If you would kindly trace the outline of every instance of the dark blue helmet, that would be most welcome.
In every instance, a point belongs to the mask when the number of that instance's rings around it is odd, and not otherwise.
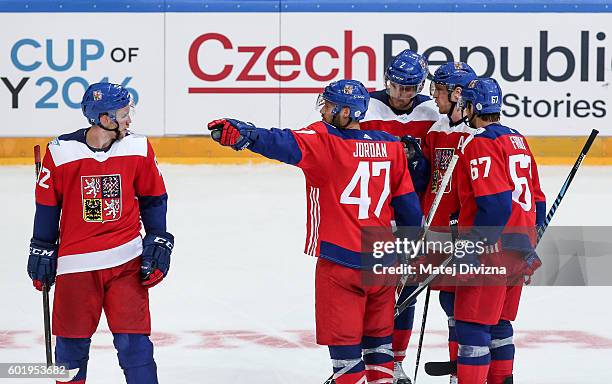
[[[385,70],[385,80],[386,80],[405,86],[418,86],[422,85],[428,74],[428,64],[426,59],[421,55],[408,49],[406,49],[393,58]]]
[[[322,105],[322,99],[335,104],[335,106],[332,112],[333,115],[337,114],[344,106],[350,108],[350,115],[351,119],[358,121],[363,119],[368,108],[370,97],[369,92],[362,83],[356,80],[341,80],[331,83],[325,87],[317,102],[318,107]]]
[[[100,125],[99,117],[102,113],[111,113],[130,104],[131,98],[129,92],[121,85],[104,82],[90,85],[84,94],[81,104],[81,108],[84,115],[90,124]]]
[[[452,92],[456,86],[457,87],[466,88],[471,81],[477,78],[477,76],[473,69],[468,64],[461,62],[449,62],[440,66],[435,72],[432,79],[430,92],[432,95],[436,84],[446,85],[448,92]]]
[[[473,109],[476,115],[480,115],[500,113],[501,109],[502,96],[502,92],[500,87],[496,80],[492,78],[477,78],[469,83],[467,87],[462,90],[461,98],[464,103],[470,103],[473,105]]]

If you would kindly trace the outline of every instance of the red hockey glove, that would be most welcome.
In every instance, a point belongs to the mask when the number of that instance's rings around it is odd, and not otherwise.
[[[211,132],[211,137],[222,145],[229,146],[234,150],[239,151],[247,148],[257,139],[256,127],[250,123],[247,123],[234,119],[225,118],[223,119],[214,120],[208,123],[208,128]]]
[[[234,146],[240,138],[240,133],[236,127],[232,126],[228,120],[224,119],[218,119],[212,121],[208,123],[208,128],[211,132],[211,135],[214,140],[219,142],[222,146]]]
[[[539,257],[535,251],[532,251],[523,258],[522,262],[522,266],[519,277],[522,278],[525,285],[529,285],[531,283],[531,279],[536,270],[541,267],[542,263],[541,259]]]

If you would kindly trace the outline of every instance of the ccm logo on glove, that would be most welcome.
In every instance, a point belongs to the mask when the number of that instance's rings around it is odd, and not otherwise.
[[[34,255],[47,256],[53,256],[55,252],[54,250],[42,249],[35,248],[31,246],[30,249],[30,254]]]
[[[173,249],[173,245],[172,242],[171,242],[166,239],[162,237],[156,237],[154,240],[154,242],[165,245],[165,246],[171,250]]]

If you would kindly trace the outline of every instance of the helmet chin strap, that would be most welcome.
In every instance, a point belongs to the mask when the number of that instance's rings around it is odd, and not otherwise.
[[[474,113],[471,118],[467,118],[469,117],[465,115],[464,114],[465,109],[461,109],[461,119],[458,121],[463,122],[465,122],[468,126],[472,128],[476,128],[474,124],[473,123],[474,118],[476,117],[476,114]],[[450,119],[450,113],[449,115],[449,121]]]
[[[462,115],[461,119],[455,122],[452,118],[452,115],[457,105],[457,102],[452,101],[452,91],[454,91],[454,88],[453,90],[449,90],[447,86],[447,98],[450,103],[451,103],[451,107],[448,113],[447,112],[447,116],[451,125],[451,126],[458,125],[461,123],[466,121],[466,117],[463,114],[463,109],[461,110],[462,114]]]
[[[101,124],[97,125],[106,131],[113,132],[115,132],[115,136],[114,140],[119,140],[120,134],[119,127],[119,123],[115,120],[113,118],[112,122],[116,125],[116,127],[112,129],[104,127],[104,126],[101,122],[99,123]]]
[[[467,123],[468,125],[469,126],[473,128],[477,128],[473,122],[474,118],[475,120],[476,114],[474,113],[471,118],[467,119]]]
[[[450,110],[447,114],[448,119],[451,126],[455,126],[460,124],[463,123],[468,123],[467,118],[468,117],[463,114],[464,109],[461,109],[461,118],[457,121],[453,121],[452,116],[457,106],[457,102],[452,102],[451,100],[451,106]]]
[[[338,122],[336,118],[337,118],[339,113],[338,112],[332,116],[332,125],[340,129],[345,129],[352,121],[352,119],[350,117],[347,122],[347,123],[343,125]]]

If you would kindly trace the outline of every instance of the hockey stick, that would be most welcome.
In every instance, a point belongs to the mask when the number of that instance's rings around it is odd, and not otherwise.
[[[446,170],[431,208],[426,219],[424,232],[421,239],[424,240],[430,226],[443,194],[449,182],[458,159],[458,155],[454,154]],[[416,384],[422,350],[430,298],[431,290],[430,286],[428,284],[424,306],[420,332],[415,365],[413,384]],[[407,276],[402,276],[403,282],[398,297],[401,297],[401,291],[404,289]],[[398,312],[395,316],[396,318],[399,314]]]
[[[426,295],[421,326],[417,351],[413,384],[416,384],[418,371],[419,367],[421,354],[425,330],[429,304],[431,291],[431,287],[429,285],[427,289]]]
[[[44,329],[45,344],[46,358],[46,363],[48,367],[53,366],[52,354],[51,337],[50,316],[49,293],[49,287],[44,283],[42,287],[43,305]],[[35,171],[36,181],[38,182],[39,175],[42,167],[41,160],[40,145],[34,146],[34,151]]]
[[[428,286],[427,289],[426,297],[422,322],[417,351],[415,366],[415,372],[414,377],[413,384],[416,384],[417,377],[424,336],[427,315],[431,290],[431,286]],[[449,220],[449,225],[451,232],[451,239],[453,243],[457,240],[458,236],[458,212],[450,215]],[[427,373],[427,367],[426,370]]]
[[[425,222],[423,234],[421,235],[420,242],[424,241],[431,225],[433,218],[441,200],[444,192],[447,187],[459,157],[456,153],[452,158],[445,172]],[[431,290],[428,282],[427,287],[426,301],[425,301],[417,351],[413,384],[416,384],[425,330],[430,296]],[[411,302],[410,298],[417,296],[410,295],[408,299],[404,301],[398,306],[396,304],[394,318],[397,318]],[[397,296],[400,297],[409,276],[403,275],[401,281],[401,287]]]
[[[438,191],[435,197],[428,215],[425,222],[423,234],[421,235],[420,242],[424,241],[432,221],[445,189],[450,181],[452,173],[460,156],[454,154],[445,172]],[[426,278],[412,294],[405,300],[401,303],[395,306],[395,311],[394,318],[397,318],[409,305],[416,297],[422,291],[429,286],[429,284],[438,276],[432,274]],[[398,298],[400,297],[408,278],[407,276],[403,276],[401,280],[401,287],[399,290]],[[440,268],[443,269],[452,260],[452,256],[441,263]]]
[[[436,211],[442,198],[444,192],[450,181],[454,169],[459,158],[459,156],[455,154],[451,159],[445,172],[429,212],[425,220],[423,233],[421,235],[418,244],[422,244],[425,239]],[[398,292],[396,297],[400,298],[402,292],[405,286],[409,276],[405,275],[401,278]],[[398,305],[396,305],[394,318],[397,318],[402,311],[408,306],[409,300],[404,300],[401,304],[406,304],[402,310],[398,311]],[[409,299],[417,296],[410,295]]]
[[[564,183],[555,201],[552,205],[544,221],[544,223],[538,230],[538,243],[553,217],[564,196],[579,168],[583,160],[587,154],[591,147],[591,146],[599,132],[599,130],[593,129],[589,136],[578,157],[574,165]]]
[[[536,247],[542,237],[566,193],[578,170],[581,164],[591,147],[591,146],[599,132],[598,130],[593,129],[589,136],[572,168],[560,190],[555,201],[549,210],[543,225],[538,228],[538,234]],[[428,375],[433,376],[443,376],[453,374],[457,372],[457,366],[449,361],[444,362],[429,362],[425,364],[425,370]]]

